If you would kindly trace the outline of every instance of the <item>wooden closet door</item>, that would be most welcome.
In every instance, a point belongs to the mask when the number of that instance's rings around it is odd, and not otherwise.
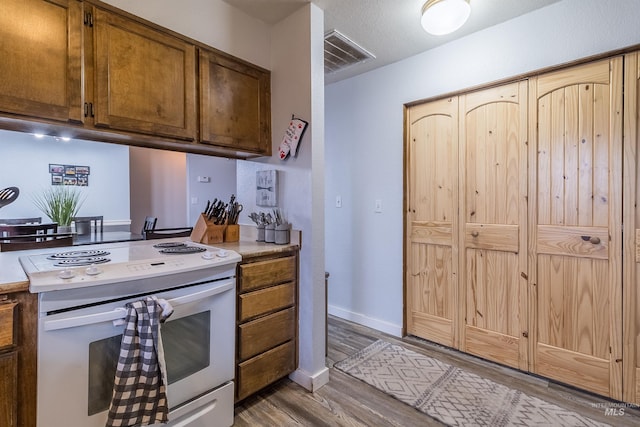
[[[460,322],[463,326],[461,350],[510,366],[526,370],[528,366],[527,320],[527,199],[527,81],[523,81],[461,96],[460,180],[460,254],[459,273],[461,284]]]
[[[530,279],[532,287],[530,340],[532,372],[618,399],[622,399],[621,251],[622,161],[622,58],[618,57],[543,75],[531,80],[530,91],[531,130],[530,145],[530,232],[531,246]]]
[[[640,175],[638,168],[640,157],[638,150],[638,137],[640,133],[640,55],[636,52],[625,56],[624,137],[623,219],[623,223],[628,231],[624,233],[623,252],[623,318],[624,346],[623,350],[624,358],[623,401],[640,404],[640,293],[637,288],[637,281],[640,273]]]
[[[411,107],[407,111],[406,181],[405,185],[407,198],[405,227],[406,231],[406,311],[407,333],[448,346],[458,347],[456,314],[458,309],[457,280],[454,271],[457,261],[456,241],[457,237],[458,151],[458,98],[452,98]]]

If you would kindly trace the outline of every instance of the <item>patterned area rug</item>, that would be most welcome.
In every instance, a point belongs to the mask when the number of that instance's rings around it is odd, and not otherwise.
[[[473,374],[431,358],[381,340],[380,340],[333,366],[338,369],[365,382],[432,417],[450,426],[607,426],[576,413]]]

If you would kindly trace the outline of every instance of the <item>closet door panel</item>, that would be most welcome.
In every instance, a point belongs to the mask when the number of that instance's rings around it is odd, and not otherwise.
[[[457,347],[456,327],[457,299],[456,277],[454,270],[457,260],[455,245],[457,229],[457,148],[458,136],[457,113],[458,104],[457,97],[412,107],[407,111],[407,195],[406,229],[407,255],[406,277],[407,293],[407,333],[449,346]]]
[[[640,404],[640,294],[636,285],[640,272],[640,174],[638,170],[640,159],[638,149],[638,138],[640,134],[640,55],[636,52],[625,55],[625,71],[624,139],[623,216],[623,221],[625,228],[623,247],[623,284],[623,318],[624,348],[623,401]]]
[[[463,255],[460,260],[461,293],[465,306],[461,320],[462,349],[467,352],[517,368],[528,369],[526,333],[527,329],[526,234],[526,202],[527,82],[518,82],[461,96],[461,122],[460,177],[462,186],[460,193],[460,246]]]
[[[532,371],[610,397],[621,398],[621,317],[619,308],[621,303],[621,162],[622,60],[617,58],[544,75],[532,80],[530,92],[537,116],[531,126],[533,135],[531,147],[532,168],[530,194],[535,196],[531,198],[532,278],[535,289],[532,299]]]

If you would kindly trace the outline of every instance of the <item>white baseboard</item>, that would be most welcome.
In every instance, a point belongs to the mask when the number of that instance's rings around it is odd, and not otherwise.
[[[368,317],[362,314],[346,310],[342,308],[330,305],[328,307],[328,313],[346,320],[348,320],[397,337],[402,337],[402,326],[393,324],[385,321]]]
[[[289,378],[309,391],[313,392],[317,390],[329,382],[329,369],[326,367],[320,371],[313,375],[303,370],[298,369],[290,374]]]

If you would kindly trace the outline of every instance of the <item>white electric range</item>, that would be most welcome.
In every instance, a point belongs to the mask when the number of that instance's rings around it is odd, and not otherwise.
[[[50,427],[76,426],[91,427],[104,427],[112,392],[127,303],[151,296],[167,300],[175,311],[161,327],[162,339],[167,370],[170,427],[225,427],[233,424],[235,324],[235,268],[241,257],[235,252],[198,244],[183,238],[98,245],[87,248],[52,249],[48,252],[20,257],[20,261],[30,281],[30,292],[39,294],[38,348],[38,425]],[[59,393],[63,384],[65,392]]]

